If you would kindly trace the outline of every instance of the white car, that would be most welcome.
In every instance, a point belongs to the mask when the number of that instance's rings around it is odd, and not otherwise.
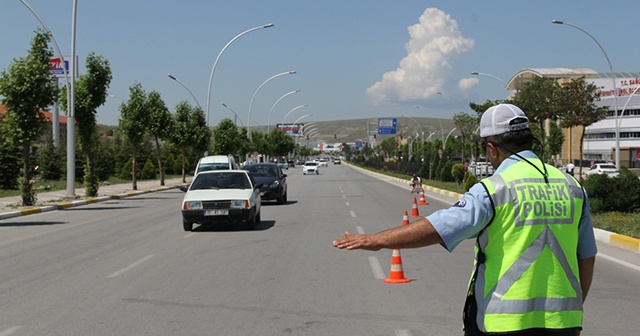
[[[614,164],[608,163],[606,164],[600,163],[592,166],[586,173],[587,177],[588,176],[599,174],[605,174],[609,176],[610,177],[615,177],[619,175],[619,170]]]
[[[315,173],[315,174],[319,174],[319,163],[314,161],[310,161],[312,162],[305,162],[304,166],[303,167],[303,175]]]
[[[244,170],[215,170],[213,171],[203,171],[197,174],[188,188],[180,188],[186,192],[182,202],[183,227],[185,231],[191,231],[194,223],[205,224],[238,223],[245,224],[251,229],[255,229],[260,222],[261,199],[260,190],[262,183],[257,183],[251,174]]]
[[[328,167],[328,160],[325,158],[323,158],[318,161],[320,167],[321,166]]]

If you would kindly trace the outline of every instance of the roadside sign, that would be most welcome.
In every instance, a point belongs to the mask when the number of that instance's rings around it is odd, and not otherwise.
[[[50,58],[50,65],[51,69],[50,71],[51,75],[60,78],[65,78],[65,69],[68,75],[70,75],[70,64],[71,56],[63,55],[64,61],[64,69],[63,67],[63,63],[60,57],[55,56]],[[77,70],[76,75],[77,77]],[[77,56],[76,59],[77,61]]]
[[[378,134],[396,134],[397,120],[396,118],[379,118],[378,121]]]

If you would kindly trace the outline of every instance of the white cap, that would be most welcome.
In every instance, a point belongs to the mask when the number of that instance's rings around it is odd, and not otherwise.
[[[500,104],[491,107],[485,111],[481,118],[480,125],[480,137],[483,138],[491,136],[498,135],[514,131],[529,129],[528,119],[522,110],[517,106],[510,104]],[[525,119],[526,122],[511,124],[518,119]]]

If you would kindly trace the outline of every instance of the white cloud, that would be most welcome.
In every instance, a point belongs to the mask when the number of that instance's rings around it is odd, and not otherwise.
[[[458,86],[461,91],[466,91],[479,83],[479,79],[476,77],[467,77],[469,78],[464,78],[460,80],[459,79]]]
[[[458,28],[457,22],[444,12],[436,8],[427,8],[420,17],[419,23],[408,27],[410,39],[406,46],[407,56],[401,60],[398,69],[383,74],[382,79],[367,89],[366,93],[376,105],[394,101],[404,101],[424,99],[436,94],[441,88],[448,74],[452,70],[451,62],[459,55],[473,48],[474,41],[463,37]]]

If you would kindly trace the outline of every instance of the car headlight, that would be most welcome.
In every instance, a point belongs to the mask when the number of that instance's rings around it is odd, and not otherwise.
[[[250,208],[249,203],[247,200],[232,200],[231,203],[230,207],[233,208]]]
[[[201,201],[187,201],[183,203],[183,210],[199,210],[203,209]]]
[[[278,188],[279,184],[280,184],[279,181],[274,181],[270,186],[270,188]]]

